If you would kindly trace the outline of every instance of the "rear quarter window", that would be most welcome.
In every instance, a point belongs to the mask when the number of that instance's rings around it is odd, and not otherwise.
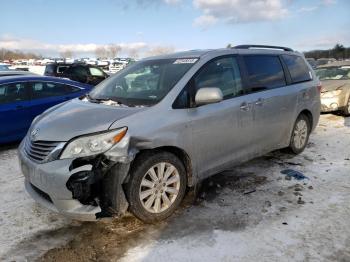
[[[89,70],[91,75],[94,76],[99,76],[103,77],[104,76],[104,72],[100,69],[98,68],[90,67]]]
[[[285,64],[286,64],[291,77],[292,83],[298,83],[312,80],[311,73],[308,66],[306,65],[305,61],[302,57],[294,55],[282,55],[282,58]]]
[[[253,92],[271,89],[281,87],[286,85],[285,77],[282,65],[280,60],[278,56],[270,55],[250,55],[246,56],[243,56],[245,63],[247,71],[250,91]]]

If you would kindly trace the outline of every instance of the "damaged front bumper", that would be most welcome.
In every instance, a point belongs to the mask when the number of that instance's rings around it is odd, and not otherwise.
[[[126,212],[128,205],[123,189],[122,185],[128,173],[130,162],[128,157],[111,153],[111,156],[101,155],[86,158],[74,159],[60,159],[43,163],[38,163],[32,160],[26,153],[24,149],[24,141],[20,145],[18,155],[21,169],[25,179],[25,187],[27,191],[34,200],[43,206],[53,211],[74,219],[85,221],[93,221],[99,218],[122,215]]]

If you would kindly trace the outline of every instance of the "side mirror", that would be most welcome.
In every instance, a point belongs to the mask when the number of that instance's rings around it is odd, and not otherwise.
[[[195,101],[196,105],[202,105],[220,102],[221,101],[223,100],[223,96],[222,91],[218,88],[211,87],[208,87],[204,88],[200,88],[197,92],[195,96]]]

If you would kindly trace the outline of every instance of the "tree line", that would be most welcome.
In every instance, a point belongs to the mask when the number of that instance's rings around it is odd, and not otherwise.
[[[28,52],[24,52],[17,50],[10,50],[2,48],[0,50],[0,60],[9,60],[28,59],[41,59],[42,57],[42,56],[37,54]]]
[[[315,50],[303,52],[306,58],[312,58],[316,59],[323,58],[348,59],[350,58],[350,47],[345,47],[341,44],[336,44],[333,48],[324,50]],[[29,59],[41,59],[44,57],[42,55],[29,52],[25,52],[18,50],[10,50],[2,48],[0,51],[0,60],[6,60]],[[116,44],[108,44],[110,45],[97,47],[95,51],[95,56],[98,58],[106,58],[108,57],[113,58],[120,54],[122,47]],[[161,48],[161,50],[157,50],[160,48],[155,48],[155,50],[151,50],[149,55],[168,53],[174,51],[171,49],[162,50],[165,48]],[[60,53],[61,58],[71,58],[75,54],[70,50],[66,50]],[[132,50],[136,54],[130,52],[130,57],[137,57],[137,50]],[[227,45],[228,48],[232,47],[232,44]]]
[[[323,58],[334,58],[338,60],[339,59],[346,59],[350,58],[350,47],[345,47],[341,44],[336,44],[333,48],[325,50],[316,50],[304,52],[305,57],[308,58],[312,58],[316,59]]]

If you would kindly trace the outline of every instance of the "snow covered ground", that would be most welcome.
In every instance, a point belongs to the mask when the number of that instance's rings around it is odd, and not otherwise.
[[[144,224],[130,216],[107,223],[85,223],[75,222],[49,212],[35,204],[23,190],[23,178],[18,168],[15,148],[0,150],[0,189],[2,202],[0,206],[0,261],[31,261],[37,258],[41,261],[117,261],[312,261],[350,261],[350,119],[328,114],[321,116],[319,125],[312,135],[307,149],[300,156],[293,156],[278,151],[254,160],[208,179],[204,182],[197,197],[192,192],[188,195],[181,209],[169,220],[152,226]],[[299,181],[294,179],[288,180],[280,171],[290,169],[302,172],[308,179]]]

